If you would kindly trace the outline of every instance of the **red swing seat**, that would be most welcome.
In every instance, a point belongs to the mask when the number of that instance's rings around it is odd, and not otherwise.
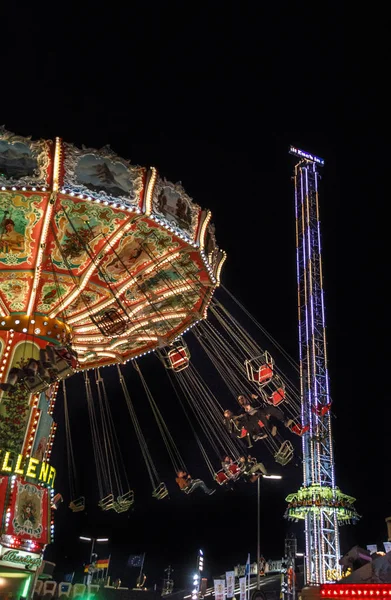
[[[331,402],[325,405],[318,404],[318,405],[313,407],[312,410],[313,413],[319,416],[323,416],[327,414],[330,411],[331,407]]]
[[[295,424],[291,426],[291,431],[301,437],[301,436],[309,430],[309,425],[307,425],[303,426],[299,424]]]
[[[228,480],[228,477],[224,470],[219,470],[215,475],[215,479],[218,484],[221,485],[225,484]]]
[[[236,478],[237,477],[240,475],[241,471],[239,467],[236,463],[234,463],[230,465],[228,469],[232,476]]]
[[[278,406],[279,404],[285,400],[285,387],[281,386],[271,394],[268,399],[268,402],[274,406]]]
[[[268,352],[264,352],[261,356],[245,361],[245,365],[249,381],[257,383],[261,389],[272,380],[273,376],[273,365],[274,363],[272,358]]]
[[[266,365],[261,365],[258,370],[253,372],[253,381],[259,384],[260,385],[264,385],[267,383],[272,379],[273,375],[273,365],[271,364],[264,364]]]
[[[189,364],[189,358],[190,358],[188,350],[184,346],[180,346],[173,349],[168,352],[167,357],[169,361],[170,366],[173,370],[177,372],[182,370],[186,368]]]

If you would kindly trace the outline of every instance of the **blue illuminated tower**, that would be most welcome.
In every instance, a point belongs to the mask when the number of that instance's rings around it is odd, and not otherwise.
[[[311,583],[321,583],[339,578],[341,570],[339,563],[340,556],[339,527],[341,523],[355,521],[358,517],[354,507],[354,499],[342,493],[335,484],[333,444],[331,428],[331,404],[327,358],[326,334],[318,192],[319,177],[318,168],[324,165],[324,160],[292,147],[290,153],[298,157],[294,173],[295,196],[297,276],[299,335],[299,348],[302,426],[309,428],[302,438],[303,460],[303,485],[298,492],[287,497],[288,506],[287,517],[292,520],[304,519],[305,525],[305,544],[306,580]]]

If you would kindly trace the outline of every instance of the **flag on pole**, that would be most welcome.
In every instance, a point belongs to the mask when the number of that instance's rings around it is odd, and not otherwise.
[[[225,580],[219,580],[214,580],[215,600],[225,600]]]
[[[130,555],[127,562],[127,566],[131,568],[133,567],[137,567],[138,568],[142,567],[144,559],[145,554],[140,554],[142,555]]]
[[[233,571],[228,571],[230,572],[226,572],[226,578],[227,598],[229,598],[227,599],[235,597],[234,596],[235,572]]]
[[[246,577],[242,577],[240,578],[239,579],[240,598],[240,600],[246,600]]]
[[[109,565],[109,558],[105,559],[100,559],[96,561],[96,568],[99,569],[107,569]]]

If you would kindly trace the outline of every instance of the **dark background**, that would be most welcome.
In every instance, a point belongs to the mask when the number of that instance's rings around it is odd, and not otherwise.
[[[56,5],[56,13],[38,12],[36,4],[7,10],[2,31],[1,120],[10,131],[35,138],[61,136],[64,140],[97,148],[109,143],[117,153],[141,165],[156,167],[169,181],[180,181],[197,203],[212,210],[218,243],[228,254],[222,281],[292,356],[297,356],[297,324],[293,184],[291,179],[294,160],[288,153],[290,143],[325,158],[321,195],[321,214],[330,366],[337,481],[342,490],[358,498],[357,507],[363,518],[356,527],[341,528],[342,552],[355,544],[380,543],[386,539],[385,517],[389,515],[387,438],[390,413],[388,402],[385,329],[380,311],[386,278],[379,264],[381,253],[374,262],[369,254],[378,240],[379,200],[373,185],[377,166],[370,148],[377,144],[367,105],[374,92],[359,68],[363,47],[355,48],[355,59],[347,63],[340,25],[341,3],[261,3],[215,2],[129,2],[125,8],[114,2],[99,8],[97,4]],[[133,433],[113,371],[105,370],[129,478],[138,496],[134,511],[121,515],[102,513],[95,507],[98,498],[82,379],[77,375],[69,384],[70,407],[79,481],[88,503],[86,514],[73,515],[63,503],[56,517],[56,542],[46,550],[46,558],[57,563],[59,577],[88,561],[89,547],[78,541],[78,535],[111,537],[109,548],[99,547],[100,558],[112,555],[111,574],[132,585],[138,572],[125,570],[126,556],[146,551],[145,569],[149,586],[163,578],[163,569],[171,562],[177,585],[189,584],[198,548],[204,549],[207,575],[217,574],[239,562],[244,563],[249,550],[255,559],[256,541],[256,488],[242,487],[229,494],[181,496],[175,488],[171,467],[156,443],[155,463],[170,488],[170,501],[153,502],[140,451],[131,442]],[[265,482],[262,493],[262,551],[266,557],[281,557],[285,533],[295,530],[302,550],[302,525],[291,526],[283,519],[285,495],[300,486],[301,468],[293,466],[285,469],[283,482]],[[157,400],[175,422],[182,422],[162,368],[153,356],[140,363]],[[55,413],[60,426],[52,458],[58,469],[58,490],[68,499],[61,396]],[[135,374],[129,366],[128,382],[149,440],[154,434]],[[208,479],[195,443],[190,440],[184,451],[190,470]],[[264,262],[268,262],[267,276],[253,276]],[[270,471],[273,467],[271,457],[264,457]]]

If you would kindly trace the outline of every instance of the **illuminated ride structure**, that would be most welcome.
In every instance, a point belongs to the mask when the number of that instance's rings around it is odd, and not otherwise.
[[[302,414],[302,423],[308,425],[309,429],[302,437],[303,461],[303,485],[298,492],[287,497],[287,518],[296,521],[302,518],[305,522],[305,555],[307,582],[314,584],[339,579],[341,572],[340,564],[339,525],[354,522],[358,519],[354,504],[355,499],[342,493],[335,482],[333,444],[331,428],[331,402],[327,361],[325,310],[323,283],[318,192],[319,180],[318,166],[323,166],[324,160],[292,147],[290,153],[299,158],[294,171],[295,193],[297,270],[299,322],[299,347]]]
[[[59,382],[79,370],[94,369],[111,364],[121,364],[159,348],[168,347],[167,360],[180,364],[183,357],[172,344],[182,333],[204,317],[219,279],[225,254],[217,247],[210,213],[194,203],[181,186],[160,178],[155,168],[134,166],[107,147],[100,150],[80,149],[59,139],[33,141],[0,129],[0,502],[0,567],[37,564],[53,533],[52,511],[63,499],[53,491],[55,471],[49,462],[56,428],[52,415]],[[80,498],[72,502],[75,511],[84,509]]]

